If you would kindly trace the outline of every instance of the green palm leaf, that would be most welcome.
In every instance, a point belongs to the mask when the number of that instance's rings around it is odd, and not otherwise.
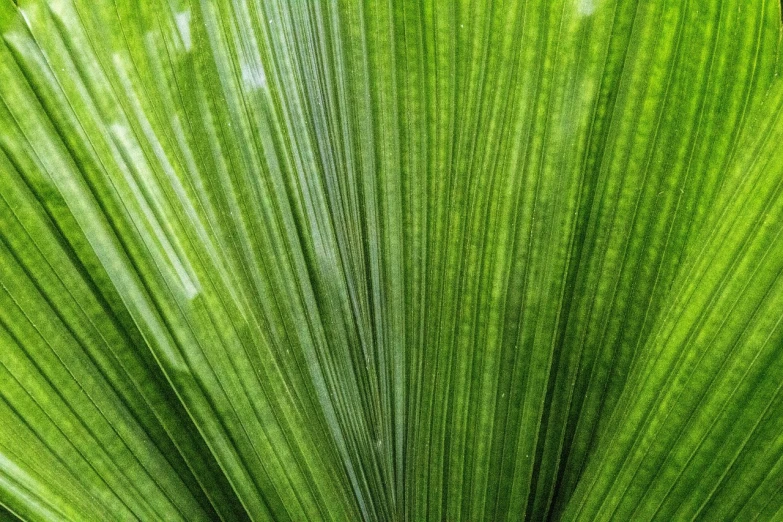
[[[347,0],[0,0],[0,520],[777,520],[783,518],[783,88],[780,78],[781,4],[772,0],[555,0],[355,1]]]

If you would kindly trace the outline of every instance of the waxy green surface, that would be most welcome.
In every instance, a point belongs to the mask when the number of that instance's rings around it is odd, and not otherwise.
[[[501,521],[506,520],[780,520],[783,516],[783,89],[780,73],[781,10],[776,0],[0,0],[0,508],[0,519],[49,520]]]

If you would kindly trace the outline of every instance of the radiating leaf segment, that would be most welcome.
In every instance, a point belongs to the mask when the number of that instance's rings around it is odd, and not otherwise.
[[[779,78],[780,4],[773,0],[421,0],[0,0],[0,519],[45,520],[776,520],[783,518],[783,240],[783,85]]]

